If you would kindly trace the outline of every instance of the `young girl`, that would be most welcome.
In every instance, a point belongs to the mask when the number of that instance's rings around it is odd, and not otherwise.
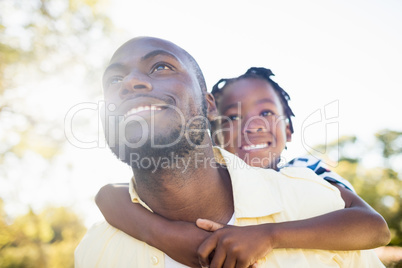
[[[286,143],[290,141],[293,130],[291,118],[293,114],[288,104],[289,96],[280,86],[270,79],[271,71],[264,68],[250,68],[245,74],[237,78],[220,80],[214,87],[212,92],[216,99],[217,107],[222,117],[214,123],[212,136],[217,143],[230,152],[237,155],[250,165],[260,167],[278,169],[281,152],[285,149]],[[105,185],[96,196],[96,202],[107,221],[113,226],[142,241],[161,250],[175,260],[189,266],[196,267],[209,265],[214,250],[218,247],[227,252],[226,259],[231,258],[240,262],[246,248],[235,248],[239,243],[245,247],[249,243],[253,243],[250,229],[244,230],[237,227],[225,227],[215,232],[209,232],[224,226],[205,220],[197,220],[198,229],[194,223],[172,221],[149,212],[140,205],[131,203],[127,184]],[[310,167],[329,181],[339,189],[345,202],[345,209],[304,220],[289,222],[267,224],[266,228],[272,228],[272,239],[263,245],[272,248],[294,248],[336,250],[353,250],[374,248],[385,245],[389,242],[390,234],[384,219],[352,191],[351,185],[334,173],[323,168],[318,160]],[[225,260],[214,261],[214,263],[224,263]],[[308,162],[298,159],[298,163]],[[224,239],[229,242],[219,243]],[[249,256],[255,252],[247,252]]]
[[[291,142],[291,135],[294,131],[291,119],[294,115],[288,103],[290,99],[289,95],[274,81],[270,77],[274,75],[269,69],[252,67],[244,74],[236,78],[226,79],[221,79],[214,85],[211,93],[214,95],[218,110],[221,116],[220,121],[218,120],[211,122],[213,139],[216,144],[237,155],[250,165],[265,168],[272,168],[277,169],[277,165],[283,148],[287,148],[282,144],[253,144],[253,148],[245,147],[249,150],[245,150],[238,144],[240,134],[243,139],[247,138],[249,143],[256,137],[267,135],[269,129],[278,128],[281,121],[285,121],[286,129],[286,141]],[[310,168],[318,175],[326,180],[340,185],[346,188],[354,191],[353,186],[346,180],[337,174],[327,169],[322,161],[310,155],[308,155],[294,159],[284,166],[301,166]],[[271,91],[272,96],[278,101],[283,108],[283,112],[278,110],[278,107],[273,107],[272,102],[267,96],[267,91]],[[239,124],[239,121],[243,121],[243,130]]]

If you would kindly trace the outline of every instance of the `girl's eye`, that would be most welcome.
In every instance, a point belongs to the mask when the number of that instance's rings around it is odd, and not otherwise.
[[[236,121],[240,119],[240,116],[236,115],[232,115],[227,117],[232,121]]]
[[[260,116],[265,117],[274,115],[275,114],[271,111],[267,110],[262,112],[261,111]]]
[[[152,68],[151,73],[153,73],[158,71],[169,70],[173,70],[172,67],[166,64],[162,63],[156,65]]]
[[[222,118],[222,122],[220,123],[225,124],[233,121],[237,121],[240,120],[240,116],[238,115],[228,115],[230,116],[225,116]]]

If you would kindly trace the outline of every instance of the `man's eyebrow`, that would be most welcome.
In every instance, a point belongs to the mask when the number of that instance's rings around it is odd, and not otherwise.
[[[171,58],[179,62],[178,58],[176,56],[169,52],[164,50],[154,50],[143,56],[143,57],[139,60],[144,61],[148,59],[159,55],[163,55]],[[119,63],[113,63],[106,68],[104,72],[104,76],[107,72],[114,70],[124,69],[125,67],[123,64]]]
[[[154,50],[145,55],[146,56],[141,57],[141,61],[144,61],[148,59],[156,56],[161,55],[167,56],[174,59],[174,60],[179,61],[178,58],[171,53],[167,51],[163,50]]]
[[[125,66],[119,63],[114,63],[110,65],[105,69],[105,70],[103,74],[104,75],[108,72],[109,72],[116,69],[123,69],[124,67]]]

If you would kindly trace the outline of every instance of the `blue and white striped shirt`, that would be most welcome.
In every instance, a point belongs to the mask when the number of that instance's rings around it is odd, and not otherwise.
[[[325,163],[321,160],[311,155],[306,155],[302,157],[295,158],[287,163],[284,167],[306,167],[312,170],[319,176],[331,183],[336,183],[354,192],[355,191],[351,183],[336,173],[330,170]]]

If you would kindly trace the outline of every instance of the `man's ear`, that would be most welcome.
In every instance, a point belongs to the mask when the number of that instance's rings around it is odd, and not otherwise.
[[[218,113],[215,100],[212,94],[210,93],[206,93],[205,96],[207,103],[208,106],[207,111],[207,117],[209,121],[213,121],[217,119],[218,115]]]
[[[104,101],[102,101],[98,109],[99,109],[99,114],[101,121],[104,131],[107,129],[106,126],[106,109],[105,105],[106,106]]]
[[[286,125],[286,131],[285,129],[286,133],[286,140],[287,142],[291,142],[292,138],[292,133],[290,125],[290,122],[287,122]]]

